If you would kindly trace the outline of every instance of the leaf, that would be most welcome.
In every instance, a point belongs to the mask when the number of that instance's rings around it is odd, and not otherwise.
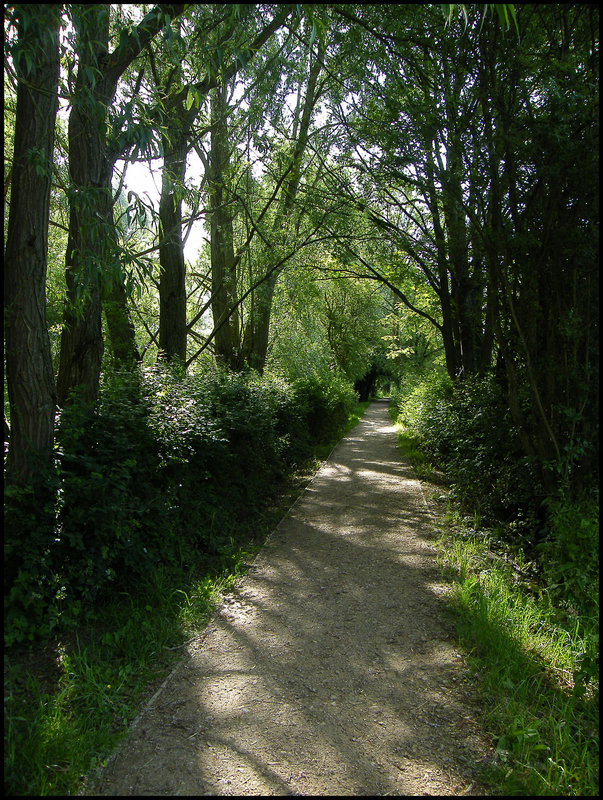
[[[506,30],[509,26],[509,19],[507,9],[507,4],[494,4],[501,26],[506,22]]]
[[[243,69],[246,67],[247,59],[244,52],[240,50],[237,49],[235,52],[235,59],[239,60]]]
[[[26,74],[29,74],[31,72],[33,63],[33,59],[31,53],[27,51],[24,51],[23,54],[24,57],[26,62]]]
[[[508,4],[508,8],[514,23],[518,37],[519,35],[519,30],[516,17],[515,11],[514,4]]]
[[[195,98],[190,88],[188,88],[186,100],[185,105],[186,111],[189,111],[192,106],[193,103]]]

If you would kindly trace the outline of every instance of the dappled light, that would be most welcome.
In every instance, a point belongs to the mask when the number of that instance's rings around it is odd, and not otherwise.
[[[136,734],[104,776],[103,792],[115,793],[129,785],[136,794],[154,786],[167,793],[211,792],[221,794],[407,794],[460,792],[474,781],[471,765],[489,757],[464,682],[462,663],[449,632],[441,621],[441,587],[434,562],[432,522],[417,482],[398,458],[395,435],[384,404],[373,404],[353,432],[337,446],[296,504],[272,534],[248,574],[224,600],[205,632],[189,646],[189,655],[141,719]],[[161,746],[161,757],[151,758],[155,748]]]
[[[9,794],[75,794],[87,787],[188,643],[188,659],[133,734],[141,754],[111,778],[117,793],[313,794],[598,794],[598,735],[593,732],[599,668],[599,6],[595,4],[4,4],[4,168],[5,788]],[[451,623],[468,659],[484,722],[475,717],[447,624]],[[260,550],[259,558],[202,635],[219,593],[232,588]]]

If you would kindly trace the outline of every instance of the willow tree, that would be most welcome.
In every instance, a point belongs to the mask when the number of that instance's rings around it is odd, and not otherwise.
[[[214,319],[213,337],[217,358],[237,370],[246,365],[262,372],[266,362],[274,291],[279,277],[291,257],[303,243],[296,230],[300,215],[296,206],[313,116],[320,93],[319,80],[324,54],[322,39],[316,50],[304,43],[295,55],[284,53],[298,27],[294,20],[284,41],[273,42],[272,51],[264,53],[262,63],[255,63],[252,73],[247,72],[243,93],[250,106],[249,111],[239,113],[239,125],[232,124],[233,108],[227,104],[227,84],[214,91],[211,103],[211,145],[206,167],[209,177],[208,187],[211,230],[212,307]],[[247,131],[247,157],[251,139],[262,149],[265,135],[273,140],[267,160],[269,174],[260,179],[253,177],[250,163],[241,164],[241,156],[235,147],[246,144],[240,139],[242,130]],[[286,90],[298,96],[291,118],[287,119]],[[242,270],[246,261],[249,270]]]
[[[48,463],[51,456],[54,436],[55,392],[49,335],[46,320],[46,282],[49,212],[55,121],[58,104],[60,5],[17,4],[13,8],[13,21],[17,34],[11,52],[17,83],[17,97],[10,205],[4,267],[4,301],[7,381],[10,407],[11,427],[7,466],[8,481],[27,483],[39,467],[38,456]]]
[[[521,6],[516,23],[520,36],[505,35],[497,25],[483,25],[478,13],[467,13],[466,25],[444,31],[437,9],[417,6],[407,12],[413,20],[369,6],[337,9],[367,40],[359,49],[357,39],[346,63],[350,101],[332,105],[348,135],[348,164],[358,172],[359,197],[367,219],[410,262],[419,268],[441,301],[442,331],[448,370],[453,378],[493,371],[507,395],[508,405],[525,456],[534,464],[545,494],[561,479],[579,484],[594,466],[597,452],[598,260],[598,9],[594,6]],[[396,282],[393,269],[381,277]]]
[[[107,140],[107,114],[116,92],[119,80],[127,68],[162,27],[185,9],[183,4],[155,6],[134,28],[122,30],[118,45],[109,53],[110,4],[77,5],[72,6],[72,21],[75,29],[78,66],[68,126],[70,189],[70,212],[66,267],[67,300],[65,307],[57,386],[58,401],[62,405],[66,404],[71,390],[80,387],[82,401],[93,403],[97,397],[103,348],[101,311],[103,282],[107,293],[120,278],[119,257],[115,247],[111,184],[114,155],[110,153]],[[114,296],[114,309],[119,311],[120,295]]]
[[[294,114],[291,152],[287,165],[287,173],[283,182],[277,207],[273,222],[270,239],[278,249],[284,247],[281,240],[292,234],[294,205],[299,191],[302,174],[302,169],[310,134],[311,123],[320,93],[318,83],[323,63],[325,48],[324,40],[320,39],[315,53],[309,48],[309,66],[307,82],[303,94],[301,83],[298,89],[298,99]],[[245,362],[262,373],[265,365],[268,347],[271,311],[275,287],[284,265],[276,268],[269,261],[266,279],[258,287],[253,296],[252,307],[248,322],[248,329],[244,332]]]
[[[237,278],[233,228],[233,202],[228,193],[224,178],[230,173],[230,146],[227,129],[227,85],[223,83],[211,92],[211,140],[208,164],[208,193],[210,217],[210,241],[212,285],[211,297],[215,334],[215,354],[218,361],[235,370],[239,365],[240,335],[240,324],[237,300]]]
[[[251,7],[242,9],[238,6],[216,5],[191,9],[191,18],[185,38],[175,37],[188,53],[186,69],[172,62],[165,76],[151,64],[154,81],[155,105],[147,114],[148,121],[160,134],[163,159],[162,190],[159,213],[160,267],[160,319],[159,346],[164,358],[185,361],[187,333],[191,324],[187,322],[182,204],[186,194],[186,159],[189,151],[201,135],[194,127],[211,92],[234,77],[243,64],[250,62],[290,15],[292,8],[286,5],[278,8],[270,18],[263,12],[254,14]]]

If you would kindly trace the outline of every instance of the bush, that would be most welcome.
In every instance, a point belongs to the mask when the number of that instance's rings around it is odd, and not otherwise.
[[[598,616],[599,570],[599,519],[598,489],[572,500],[562,494],[548,503],[548,534],[539,547],[544,581],[553,602],[588,617]]]
[[[357,397],[351,383],[340,373],[329,370],[319,372],[298,378],[294,382],[294,389],[298,404],[305,414],[307,427],[311,443],[316,443],[334,438],[346,422],[357,401]]]
[[[55,518],[56,474],[47,470],[39,472],[35,481],[30,485],[22,487],[4,484],[4,599],[5,615],[4,619],[5,641],[7,645],[33,638],[34,632],[46,636],[51,634],[58,622],[57,613],[49,612],[56,599],[59,586],[51,558],[51,549],[54,541],[56,525]]]
[[[154,445],[146,426],[147,409],[141,401],[137,376],[112,373],[103,379],[98,409],[94,412],[82,404],[75,392],[71,404],[62,411],[56,432],[55,469],[46,492],[46,502],[42,504],[39,486],[7,489],[10,522],[5,543],[5,555],[9,553],[10,575],[6,581],[8,592],[5,621],[6,643],[49,634],[61,618],[64,623],[76,621],[83,601],[90,607],[106,590],[125,578],[129,582],[151,565],[153,548],[147,545],[152,528],[148,524],[158,506],[156,493],[150,490],[147,476],[155,470]]]
[[[426,374],[420,371],[407,373],[399,389],[392,392],[391,405],[395,410],[398,420],[408,429],[418,435],[422,425],[423,420],[427,414],[431,414],[438,404],[451,398],[452,394],[452,383],[446,372],[433,371]]]
[[[207,367],[187,376],[181,368],[162,364],[136,373],[108,371],[103,375],[98,403],[93,411],[79,402],[77,392],[62,413],[56,437],[56,473],[46,479],[46,495],[37,487],[7,488],[6,499],[12,523],[5,549],[10,575],[7,582],[9,634],[8,643],[51,631],[62,614],[63,622],[75,622],[117,588],[131,590],[157,566],[180,566],[194,559],[220,556],[268,503],[276,485],[294,465],[309,457],[313,445],[338,434],[356,401],[351,385],[329,370],[291,383],[278,376],[262,376]],[[38,507],[45,496],[44,510]]]
[[[493,377],[468,377],[453,384],[446,374],[433,373],[428,376],[418,376],[394,396],[400,421],[418,437],[426,454],[445,469],[452,488],[452,494],[466,510],[479,512],[486,522],[508,521],[519,518],[533,521],[542,498],[533,470],[521,452],[517,432],[512,424],[503,392]]]
[[[80,404],[77,397],[63,410],[56,438],[61,468],[61,486],[59,495],[58,536],[54,550],[57,567],[70,594],[91,603],[107,588],[123,580],[130,585],[165,555],[156,526],[164,504],[152,477],[157,472],[158,458],[156,443],[147,424],[150,410],[142,396],[140,374],[110,372],[103,376],[98,404],[93,412]]]

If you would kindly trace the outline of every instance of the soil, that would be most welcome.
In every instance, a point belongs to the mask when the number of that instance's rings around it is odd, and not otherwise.
[[[479,780],[479,767],[493,758],[491,746],[480,724],[480,709],[445,611],[446,584],[435,561],[435,523],[422,487],[400,455],[386,402],[374,402],[354,430],[341,441],[271,536],[233,592],[224,598],[208,626],[189,644],[186,655],[137,719],[128,738],[110,760],[90,794],[109,795],[487,795]]]

